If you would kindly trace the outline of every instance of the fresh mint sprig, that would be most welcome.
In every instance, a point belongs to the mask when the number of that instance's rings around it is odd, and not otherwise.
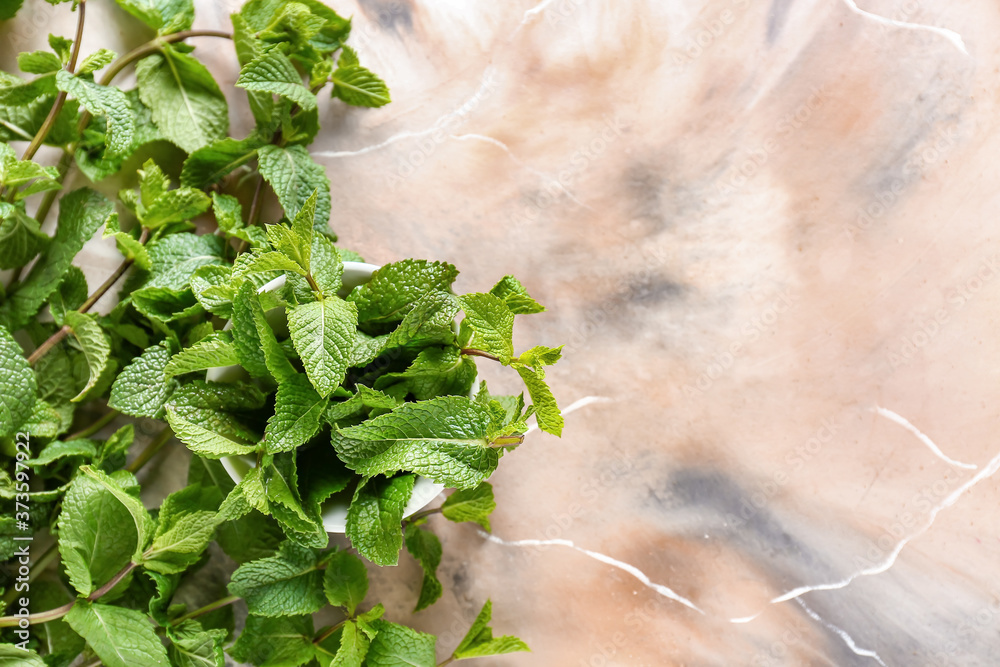
[[[79,50],[87,22],[87,0],[77,0],[74,39],[50,35],[47,48],[18,55],[16,72],[0,74],[0,268],[12,272],[0,293],[0,592],[0,662],[27,665],[103,664],[109,667],[225,665],[226,656],[261,667],[437,665],[437,638],[386,619],[384,606],[369,597],[368,567],[396,565],[404,548],[423,571],[415,612],[428,608],[446,592],[437,571],[446,546],[431,530],[433,515],[489,528],[496,501],[488,479],[505,455],[522,443],[533,415],[541,429],[559,436],[563,423],[544,371],[560,359],[560,348],[534,347],[515,355],[516,318],[545,310],[509,275],[484,294],[455,294],[456,267],[443,262],[409,259],[385,264],[359,285],[344,286],[345,262],[363,262],[330,232],[330,181],[306,148],[320,132],[320,94],[355,107],[377,108],[391,101],[388,87],[347,43],[352,23],[317,0],[250,0],[232,18],[233,32],[194,30],[193,0],[116,0],[127,20],[156,36],[121,57],[105,48],[86,55]],[[227,97],[190,42],[194,38],[231,39],[254,128],[244,137],[231,137]],[[140,501],[140,480],[156,474],[161,449],[176,438],[192,452],[187,481],[152,509]],[[528,649],[518,638],[493,638],[488,601],[465,638],[441,663]],[[74,263],[84,245],[98,234],[114,240],[122,259],[96,287]],[[528,396],[493,396],[476,378],[477,357],[499,362],[522,377]],[[455,489],[442,504],[406,516],[419,477]],[[323,516],[333,501],[347,504],[346,529],[351,549],[331,547]],[[227,583],[204,567],[214,544],[238,565]],[[137,447],[135,420],[158,425],[150,442]],[[342,620],[317,629],[312,614],[338,608]],[[62,151],[56,166],[34,161],[43,144]],[[250,614],[237,634],[232,603],[242,600]],[[92,182],[67,193],[63,188],[72,169]],[[32,536],[29,574],[19,570],[26,536]],[[41,230],[54,204],[60,211],[54,235]],[[281,205],[281,219],[264,218],[268,198]],[[114,81],[131,69],[136,86],[125,90]],[[237,484],[226,470],[236,462],[244,472]],[[114,178],[118,195],[94,183]],[[110,292],[118,298],[114,307],[99,306]]]

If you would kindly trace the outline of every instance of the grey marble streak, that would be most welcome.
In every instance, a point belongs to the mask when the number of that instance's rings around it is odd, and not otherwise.
[[[344,243],[378,264],[409,256],[449,260],[460,266],[459,290],[484,290],[505,273],[515,273],[550,310],[518,326],[517,347],[566,342],[566,358],[549,376],[563,406],[587,396],[606,397],[569,415],[562,440],[533,432],[494,477],[499,504],[490,541],[471,527],[430,520],[444,541],[444,597],[433,609],[410,616],[421,575],[412,561],[372,574],[373,594],[386,602],[389,617],[440,634],[439,656],[448,655],[487,596],[493,599],[496,630],[525,637],[534,652],[483,661],[483,665],[991,665],[1000,627],[997,459],[996,311],[1000,297],[997,226],[997,11],[987,2],[930,3],[917,0],[677,1],[546,0],[505,3],[449,0],[366,0],[333,5],[354,18],[354,40],[363,61],[387,78],[395,102],[375,112],[320,101],[324,132],[312,150],[333,182],[333,225]],[[217,43],[201,43],[231,98],[234,133],[249,127],[231,52]],[[122,50],[139,39],[129,18],[113,18],[86,39]],[[199,2],[199,27],[223,27],[236,2]],[[106,244],[88,247],[88,275],[96,277],[115,252]],[[483,366],[494,390],[517,390],[511,375]]]

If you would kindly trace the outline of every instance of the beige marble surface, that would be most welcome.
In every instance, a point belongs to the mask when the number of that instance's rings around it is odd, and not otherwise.
[[[389,82],[395,102],[377,112],[321,105],[325,131],[314,152],[333,180],[333,226],[343,241],[377,264],[411,256],[450,260],[461,267],[460,290],[483,290],[505,273],[515,273],[549,309],[516,331],[518,345],[567,343],[565,358],[548,376],[562,405],[597,396],[569,416],[562,440],[534,432],[493,478],[499,503],[490,540],[472,527],[431,519],[444,542],[444,597],[435,607],[409,618],[420,576],[412,561],[376,575],[374,593],[388,601],[389,617],[441,634],[440,655],[447,656],[486,597],[493,598],[496,630],[523,636],[535,652],[481,662],[496,666],[831,665],[994,665],[1000,636],[1000,532],[997,509],[1000,267],[997,106],[1000,18],[995,2],[890,0],[805,1],[551,0],[532,2],[348,0],[332,6],[353,17],[360,57]],[[123,48],[142,39],[103,2],[92,3],[109,20],[87,45]],[[205,40],[200,45],[231,85],[237,72],[228,46]],[[200,27],[224,26],[233,2],[200,2]],[[232,91],[234,127],[245,126],[240,91]],[[510,375],[483,369],[497,388],[517,386]],[[96,271],[112,251],[96,243],[90,255]],[[38,0],[30,4],[39,12],[62,14]]]

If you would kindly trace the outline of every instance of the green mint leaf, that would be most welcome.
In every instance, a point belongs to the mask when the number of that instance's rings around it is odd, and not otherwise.
[[[272,251],[256,251],[251,253],[244,253],[237,258],[232,271],[232,277],[237,278],[257,273],[262,273],[276,271],[289,271],[305,276],[308,270],[282,252]],[[280,227],[280,225],[269,225],[269,227]]]
[[[290,100],[305,110],[315,109],[317,105],[316,96],[303,85],[302,78],[289,58],[276,48],[257,57],[242,67],[236,86],[253,92],[273,94]]]
[[[228,107],[224,96],[208,69],[196,59],[170,45],[164,45],[159,53],[144,58],[135,66],[141,101],[151,109],[155,123],[165,138],[190,153],[225,137],[228,131]]]
[[[327,600],[331,605],[344,607],[349,616],[354,616],[356,610],[367,594],[369,585],[367,572],[363,563],[357,556],[345,551],[337,551],[326,557],[326,568],[323,580],[323,586]]]
[[[544,370],[533,368],[519,364],[514,364],[515,369],[521,377],[529,391],[539,428],[544,431],[560,437],[564,421],[555,398],[544,379]]]
[[[142,225],[152,230],[160,228],[170,223],[186,221],[208,210],[211,200],[201,191],[193,188],[183,187],[162,193],[140,216]]]
[[[158,32],[162,35],[189,29],[194,21],[194,8],[192,0],[116,0],[117,4],[130,14]]]
[[[487,532],[491,531],[489,518],[496,506],[493,489],[490,483],[484,482],[472,489],[458,490],[451,494],[442,505],[442,514],[449,520],[455,522],[475,522],[484,528]]]
[[[346,526],[346,534],[360,554],[380,566],[395,566],[403,543],[401,523],[404,510],[412,494],[415,477],[410,474],[391,479],[366,477],[359,483],[348,511]]]
[[[346,67],[354,65],[359,65],[360,63],[356,50],[345,44],[337,61],[337,65],[340,67]]]
[[[263,356],[266,373],[274,377],[277,381],[282,382],[297,374],[278,342],[273,330],[267,320],[258,296],[251,283],[247,281],[241,287],[234,302],[234,324],[238,356],[242,349],[259,345],[259,351]],[[253,325],[253,334],[246,342],[240,341],[240,336],[243,331],[248,329],[247,324],[248,319]],[[254,374],[251,368],[246,369]]]
[[[264,486],[270,512],[282,527],[288,537],[303,547],[325,548],[329,541],[329,536],[324,528],[320,517],[305,510],[299,491],[296,456],[294,451],[266,457],[272,459],[271,463],[263,466],[261,481]]]
[[[407,403],[388,413],[369,420],[359,425],[335,430],[332,439],[339,458],[360,474],[367,476],[390,474],[402,470],[414,472],[446,485],[461,488],[474,488],[496,470],[499,457],[498,450],[490,446],[489,433],[491,418],[489,410],[465,397],[446,396],[414,403]]]
[[[62,63],[56,54],[46,51],[36,51],[28,53],[19,53],[17,57],[18,66],[23,72],[39,74],[45,74],[58,71],[62,68]]]
[[[223,629],[216,629],[204,630],[197,621],[189,620],[182,623],[168,632],[171,642],[168,652],[174,665],[178,667],[224,667],[225,663],[224,646],[226,642],[228,633]]]
[[[261,616],[291,616],[316,612],[326,604],[323,592],[323,576],[316,553],[287,541],[277,555],[242,565],[233,573],[229,587],[229,593],[243,597],[251,614]]]
[[[231,333],[226,331],[222,331],[211,335],[172,356],[163,368],[163,373],[167,378],[188,373],[202,371],[216,367],[223,367],[239,363]]]
[[[125,258],[133,260],[136,266],[145,271],[149,271],[152,267],[148,252],[143,244],[129,232],[121,232],[117,216],[111,216],[106,223],[102,238],[114,237],[119,251]]]
[[[315,281],[325,296],[336,296],[342,287],[343,261],[340,252],[328,237],[317,234],[312,240],[310,271]]]
[[[355,306],[333,295],[318,301],[296,305],[288,311],[288,323],[291,339],[303,363],[307,376],[320,395],[326,397],[344,381],[350,355],[354,345],[357,316]]]
[[[274,415],[268,420],[263,442],[267,452],[272,454],[287,451],[292,451],[304,444],[318,432],[323,421],[324,413],[329,403],[329,399],[319,396],[304,375],[296,374],[286,378],[279,386],[276,394]]]
[[[327,410],[326,418],[329,423],[334,424],[338,421],[360,413],[366,408],[371,408],[383,410],[392,410],[400,404],[398,400],[379,391],[360,384],[356,387],[357,393],[344,402],[332,403]]]
[[[244,17],[239,14],[231,14],[233,29],[233,40],[239,64],[243,67],[264,54],[263,46],[255,34],[257,31],[249,25]],[[247,90],[248,98],[250,108],[258,127],[266,127],[271,123],[274,107],[274,100],[271,94],[254,92]]]
[[[562,346],[555,348],[551,348],[544,346],[536,346],[518,355],[518,363],[539,369],[547,365],[552,365],[559,361],[561,357]]]
[[[260,306],[254,285],[247,280],[240,288],[233,302],[233,314],[232,318],[234,347],[239,362],[254,378],[270,377],[270,372],[265,359],[263,346],[256,322],[255,312]]]
[[[245,629],[229,651],[230,655],[239,662],[252,664],[258,667],[298,667],[313,659],[315,652],[313,642],[313,628],[312,617],[307,615],[277,618],[273,618],[251,615],[247,619]]]
[[[170,179],[153,159],[149,159],[144,163],[142,168],[137,171],[139,178],[139,191],[140,197],[139,202],[142,207],[150,207],[161,196],[170,189]]]
[[[75,439],[67,442],[59,441],[54,441],[45,446],[35,459],[30,460],[26,464],[36,467],[47,466],[63,458],[76,458],[89,460],[97,456],[97,448],[94,441],[85,439]]]
[[[76,603],[66,617],[66,622],[85,639],[106,667],[171,667],[166,652],[145,614],[121,607],[80,601]]]
[[[102,86],[86,78],[76,76],[64,70],[60,70],[56,75],[56,83],[58,88],[77,99],[82,106],[93,115],[105,116],[107,120],[107,149],[111,155],[123,155],[128,153],[132,147],[135,128],[131,108],[124,92],[114,86]]]
[[[458,341],[454,329],[454,319],[461,309],[458,299],[449,292],[435,290],[421,296],[403,318],[399,325],[387,338],[385,344],[386,348],[407,346],[412,347],[431,345],[452,345]]]
[[[0,323],[5,321],[13,331],[23,327],[61,282],[74,257],[102,224],[115,212],[112,202],[102,195],[87,188],[80,188],[61,197],[57,229],[54,239],[21,284],[0,307]]]
[[[34,405],[31,416],[23,423],[19,429],[34,437],[41,438],[54,438],[61,432],[62,418],[60,413],[44,400],[38,400]]]
[[[134,428],[133,424],[127,424],[119,429],[101,445],[94,463],[97,467],[106,472],[110,473],[121,468],[125,465],[127,452],[134,440]]]
[[[13,269],[24,265],[45,249],[51,239],[45,234],[40,231],[40,227],[37,221],[26,214],[21,206],[0,201],[0,246],[4,247],[4,252],[0,254],[0,269]]]
[[[410,259],[386,265],[377,270],[367,282],[354,290],[346,299],[357,306],[359,322],[363,324],[385,324],[401,321],[423,295],[434,291],[447,292],[458,275],[457,269],[451,264]]]
[[[494,354],[499,358],[501,363],[508,365],[513,357],[513,331],[514,315],[504,300],[492,294],[477,293],[459,297],[466,315],[462,325],[471,329],[472,337],[468,346]]]
[[[109,361],[111,350],[110,344],[108,339],[98,322],[90,316],[75,311],[71,311],[65,314],[66,325],[70,327],[84,354],[89,370],[89,378],[83,389],[71,400],[75,402],[82,400],[99,381],[106,368]]]
[[[35,651],[17,646],[12,644],[0,644],[0,666],[5,667],[47,667],[46,662],[40,658]],[[20,7],[20,2],[16,2],[9,17],[3,14],[9,9],[6,6],[0,10],[0,20],[11,17],[16,10]]]
[[[338,67],[331,77],[334,84],[332,95],[353,106],[370,107],[380,107],[389,103],[391,99],[388,88],[383,80],[369,70],[359,65],[353,64]]]
[[[59,57],[63,64],[68,64],[70,59],[73,41],[60,36],[49,33],[47,41],[50,47]]]
[[[77,71],[77,74],[88,74],[99,70],[110,64],[117,56],[115,52],[105,48],[101,48],[84,58]]]
[[[203,311],[190,289],[175,289],[163,287],[147,287],[132,293],[131,300],[137,311],[151,319],[165,323],[185,318],[199,314]]]
[[[419,597],[414,612],[420,611],[430,606],[441,597],[443,589],[436,573],[441,560],[442,550],[440,540],[431,532],[410,523],[406,527],[404,538],[407,550],[420,564],[423,570],[423,578]]]
[[[474,360],[462,355],[456,347],[431,347],[421,351],[406,371],[398,373],[388,373],[378,378],[375,384],[376,389],[387,390],[391,389],[394,393],[413,396],[414,400],[424,400],[444,395],[468,396],[475,379],[477,371]]]
[[[238,564],[244,563],[273,555],[285,538],[281,529],[275,520],[256,511],[253,511],[238,519],[224,522],[218,527],[217,542],[226,554]]]
[[[207,145],[191,153],[184,163],[181,173],[181,185],[185,187],[203,188],[215,183],[256,156],[259,148],[266,143],[259,134],[253,133],[241,140],[227,137]],[[213,193],[213,198],[226,197],[230,196]]]
[[[347,620],[344,625],[324,641],[317,645],[317,659],[322,667],[362,667],[370,645],[370,640],[355,621]]]
[[[521,283],[513,275],[508,275],[503,278],[491,289],[489,293],[504,300],[513,314],[532,314],[546,311],[545,307],[530,297]]]
[[[365,664],[369,667],[435,667],[436,663],[435,649],[436,637],[398,624],[378,620],[372,624],[377,633],[371,644]]]
[[[143,555],[143,568],[163,574],[169,574],[182,572],[198,561],[212,539],[220,520],[217,511],[222,501],[222,495],[218,488],[192,485],[171,494],[162,502],[152,543]]]
[[[137,549],[139,538],[129,511],[113,492],[90,475],[77,474],[63,498],[58,523],[59,552],[71,584],[82,596],[86,596],[108,581],[119,571],[129,563]],[[126,473],[115,473],[115,478],[134,485],[134,478]]]
[[[149,542],[152,537],[155,527],[155,523],[148,512],[137,497],[128,493],[118,481],[119,477],[112,477],[100,470],[87,466],[80,467],[80,472],[93,480],[101,487],[112,495],[128,512],[136,529],[137,541],[132,556],[132,562],[139,562],[144,548]],[[124,477],[127,481],[131,482],[131,477]]]
[[[149,245],[149,254],[154,270],[145,286],[183,290],[189,287],[194,272],[201,267],[214,265],[229,266],[223,256],[224,252],[225,242],[221,237],[209,234],[200,236],[192,233],[176,233],[164,237]]]
[[[504,654],[531,650],[522,640],[512,636],[505,636],[494,639],[492,629],[488,626],[491,619],[492,604],[488,599],[469,631],[455,650],[454,655],[456,659],[462,659]]]
[[[242,208],[238,199],[234,196],[213,192],[212,195],[212,206],[219,228],[230,234],[245,227],[242,217]],[[182,184],[183,182],[183,171],[182,173]]]
[[[311,260],[311,250],[314,230],[313,225],[318,194],[318,190],[314,190],[295,215],[291,226],[279,225],[268,225],[266,231],[269,242],[274,248],[299,264],[304,275],[309,272]]]
[[[164,405],[178,386],[176,381],[168,378],[166,370],[172,359],[169,349],[165,342],[148,348],[121,371],[112,386],[108,406],[130,416],[141,417],[162,418]]]
[[[13,433],[31,416],[39,392],[35,375],[28,364],[21,347],[7,329],[0,325],[0,435],[8,435]]]
[[[287,217],[293,220],[313,193],[317,192],[317,199],[314,226],[323,230],[327,228],[331,212],[330,183],[323,168],[314,162],[305,147],[299,145],[284,147],[268,145],[259,148],[258,159],[260,173],[273,188]]]
[[[183,418],[173,409],[169,405],[166,410],[167,421],[180,441],[184,443],[191,451],[206,458],[217,459],[227,456],[235,456],[253,453],[257,448],[257,444],[247,444],[208,429],[198,424]]]

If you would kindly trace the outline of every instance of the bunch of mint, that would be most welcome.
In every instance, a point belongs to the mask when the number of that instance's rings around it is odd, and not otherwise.
[[[76,0],[76,38],[49,35],[49,49],[19,54],[20,75],[0,73],[0,269],[11,273],[0,293],[0,595],[0,664],[33,667],[224,666],[225,656],[261,667],[437,666],[436,638],[383,618],[383,605],[368,601],[368,567],[395,565],[404,546],[424,570],[415,610],[425,609],[441,597],[441,541],[426,526],[431,514],[489,529],[495,499],[488,480],[502,456],[522,442],[532,415],[541,430],[560,435],[563,417],[545,381],[545,368],[559,360],[560,348],[536,347],[514,354],[514,317],[544,310],[515,278],[507,276],[486,293],[455,295],[456,268],[447,263],[408,259],[373,269],[332,235],[330,182],[306,149],[320,131],[318,94],[329,85],[332,97],[353,106],[378,107],[391,101],[387,87],[345,43],[352,23],[317,0],[250,0],[232,19],[233,33],[193,29],[194,0],[115,0],[152,39],[121,57],[105,48],[81,58],[87,1]],[[255,129],[244,138],[230,138],[227,99],[187,39],[231,39]],[[152,510],[142,505],[137,475],[173,437],[193,452],[186,483]],[[521,639],[493,636],[489,600],[445,662],[526,650]],[[98,232],[116,243],[122,262],[94,289],[73,260]],[[528,396],[495,396],[477,379],[475,356],[510,367],[523,380]],[[455,489],[443,504],[403,518],[419,477]],[[335,499],[348,505],[345,529],[351,548],[331,547],[323,514]],[[161,426],[147,446],[130,455],[138,419]],[[43,144],[62,151],[55,167],[33,161]],[[100,186],[62,191],[72,170]],[[274,196],[284,215],[279,221],[262,220],[265,200]],[[123,91],[112,80],[134,66],[137,88]],[[118,304],[99,316],[94,305],[115,289]],[[222,553],[238,565],[227,583],[217,565]],[[239,600],[250,612],[238,634],[232,605]],[[316,629],[313,615],[323,610],[341,621]],[[54,234],[43,232],[49,211],[59,204]],[[247,470],[236,483],[226,470],[236,460]],[[0,12],[5,20],[17,12],[16,1]],[[111,182],[126,186],[110,199]],[[27,142],[20,154],[9,144]]]

